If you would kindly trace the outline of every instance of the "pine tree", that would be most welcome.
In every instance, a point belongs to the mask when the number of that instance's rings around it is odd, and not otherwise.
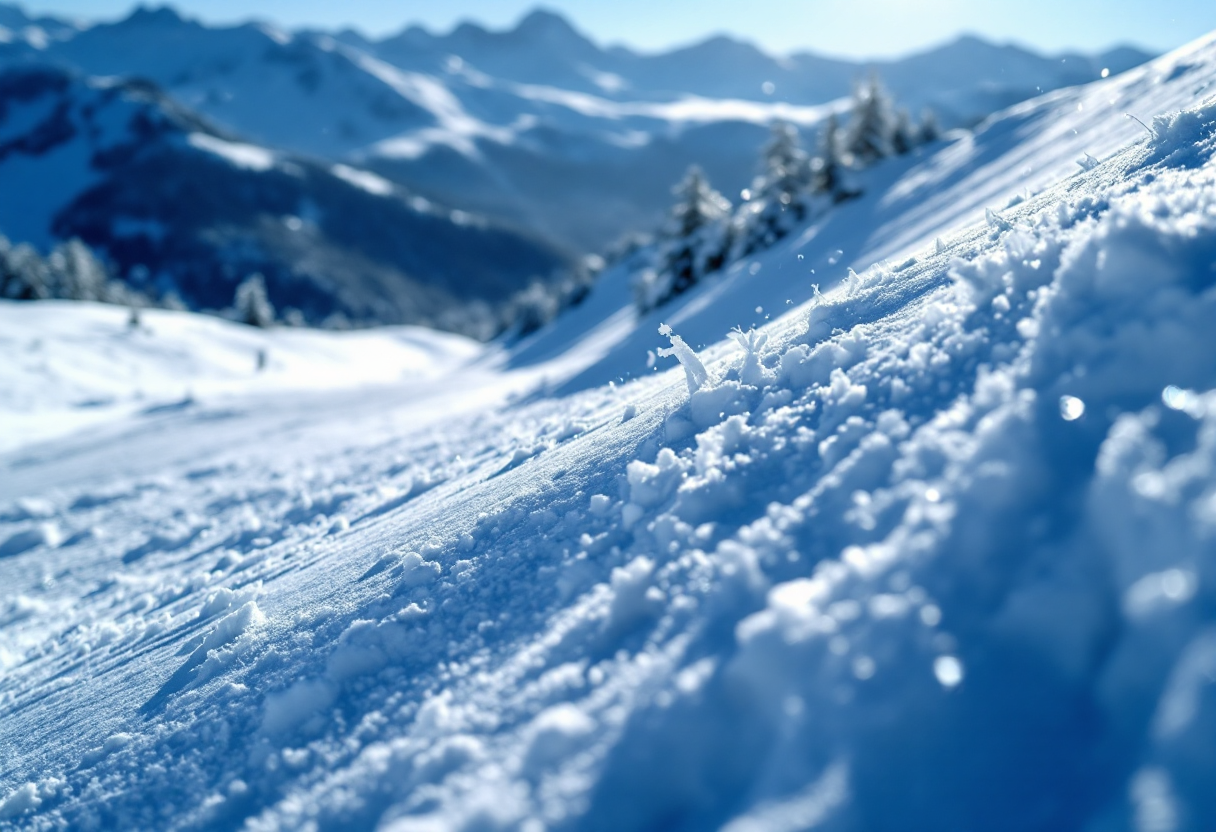
[[[855,85],[852,113],[845,142],[846,151],[852,164],[859,167],[865,167],[892,154],[891,141],[894,119],[889,98],[882,86],[878,76],[875,72],[868,80]]]
[[[726,214],[730,207],[729,202],[719,193],[712,188],[708,180],[699,167],[693,165],[688,170],[684,178],[672,191],[677,200],[670,213],[671,220],[668,230],[669,236],[676,239],[691,237],[711,223],[720,221]]]
[[[916,131],[907,110],[901,108],[896,114],[892,125],[891,136],[891,147],[895,155],[902,156],[911,152],[917,144]]]
[[[819,152],[812,164],[813,174],[812,193],[829,195],[834,201],[838,202],[852,195],[845,186],[843,166],[840,157],[839,121],[835,113],[828,116],[821,131],[819,143]]]
[[[941,133],[936,114],[932,109],[927,108],[922,111],[921,119],[918,131],[918,140],[920,144],[928,144],[937,141],[940,137]]]
[[[777,121],[772,128],[772,135],[762,154],[763,171],[753,184],[751,201],[739,218],[741,253],[745,254],[771,246],[807,218],[808,209],[806,197],[810,194],[815,178],[811,160],[801,146],[798,131],[793,125]]]
[[[54,296],[51,276],[45,262],[31,246],[25,244],[9,247],[7,239],[0,238],[3,244],[0,248],[0,296],[13,300],[37,300],[48,299]]]
[[[78,239],[73,239],[56,247],[47,262],[56,296],[75,300],[102,301],[107,299],[107,274],[105,268],[90,249]]]
[[[722,228],[730,210],[730,203],[721,194],[714,190],[701,170],[694,165],[673,191],[678,200],[671,211],[671,220],[661,262],[662,270],[670,275],[672,296],[684,292],[706,274],[720,268],[724,258],[726,246],[722,244]]]
[[[234,305],[237,321],[248,325],[263,328],[272,327],[275,317],[275,311],[268,298],[264,279],[261,274],[255,273],[239,284],[235,292]]]
[[[730,203],[710,185],[709,181],[698,167],[692,166],[673,192],[677,199],[670,212],[668,221],[658,239],[652,267],[639,269],[633,287],[636,305],[644,313],[697,285],[702,277],[720,268],[725,261],[730,247]]]
[[[758,198],[800,212],[804,209],[799,199],[810,187],[812,180],[811,164],[808,156],[801,146],[799,134],[794,125],[784,122],[775,122],[772,127],[772,135],[763,152],[764,171],[755,189]]]

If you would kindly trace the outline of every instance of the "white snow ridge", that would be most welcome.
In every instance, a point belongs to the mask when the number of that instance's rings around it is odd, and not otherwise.
[[[1211,830],[1216,819],[1216,38],[1210,37],[1142,68],[999,112],[974,132],[871,170],[865,192],[639,320],[624,267],[606,272],[583,304],[518,345],[485,347],[410,330],[354,335],[247,330],[181,313],[146,314],[140,328],[88,304],[55,307],[55,328],[25,325],[28,306],[0,304],[5,363],[0,422],[0,828],[44,830],[660,830],[754,832],[893,830]],[[85,376],[70,370],[77,354],[127,369]],[[647,373],[649,349],[682,363]],[[1151,137],[1123,115],[1130,111],[1152,123]]]

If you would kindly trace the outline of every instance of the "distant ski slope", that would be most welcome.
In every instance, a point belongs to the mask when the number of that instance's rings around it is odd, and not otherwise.
[[[327,392],[237,391],[181,409],[138,413],[52,443],[23,443],[0,458],[0,822],[17,828],[531,830],[1207,829],[1216,813],[1216,569],[1212,549],[1216,466],[1216,38],[1210,37],[1123,77],[995,115],[975,136],[872,171],[866,195],[641,321],[633,320],[624,273],[610,273],[581,308],[515,348],[497,348],[432,380]],[[647,370],[647,351],[667,346],[660,320],[692,346],[705,368]],[[769,340],[724,341],[728,327],[755,323]],[[1150,122],[1152,137],[1123,117],[1126,109]],[[35,375],[15,378],[53,401]]]

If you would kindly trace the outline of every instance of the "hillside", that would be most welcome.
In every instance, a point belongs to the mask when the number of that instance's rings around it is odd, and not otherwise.
[[[88,429],[0,454],[0,710],[0,822],[19,828],[502,830],[1029,830],[1206,830],[1216,813],[1216,573],[1212,547],[1216,436],[1216,34],[1115,78],[1037,98],[994,115],[971,134],[866,172],[866,193],[639,320],[622,269],[608,272],[580,308],[523,342],[452,354],[440,376],[324,389],[237,382],[135,412],[116,406]],[[20,330],[29,359],[4,372],[18,404],[0,402],[0,434],[17,414],[79,408],[70,376],[31,356],[60,349],[65,336]],[[189,357],[200,348],[188,317],[152,320],[153,338]],[[82,338],[112,349],[121,323],[83,305],[63,312],[95,321]],[[283,329],[258,338],[271,355],[300,349]],[[0,333],[14,326],[20,308],[0,303]],[[180,372],[214,376],[214,362],[198,360]],[[122,360],[151,368],[139,347]]]
[[[271,299],[279,308],[296,308],[315,325],[337,312],[354,322],[419,323],[481,335],[493,328],[491,308],[537,277],[546,279],[572,261],[570,255],[527,234],[489,222],[485,218],[432,203],[369,172],[251,144],[218,129],[146,82],[80,77],[36,63],[0,72],[0,193],[0,234],[46,249],[56,240],[78,237],[103,254],[129,283],[156,296],[175,296],[196,310],[230,307],[235,286],[253,271],[266,275]]]

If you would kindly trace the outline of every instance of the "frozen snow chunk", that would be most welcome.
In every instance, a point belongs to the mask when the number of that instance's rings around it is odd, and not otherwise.
[[[57,525],[53,523],[44,523],[16,533],[7,538],[0,546],[0,558],[13,557],[44,545],[50,548],[55,548],[62,542],[63,537]]]
[[[605,629],[614,633],[623,633],[656,614],[661,607],[664,595],[657,587],[651,586],[656,563],[644,556],[640,556],[625,566],[613,569],[611,576],[611,587],[613,596]]]
[[[695,456],[696,470],[700,476],[705,476],[725,465],[729,457],[738,452],[749,432],[746,419],[741,416],[732,416],[715,429],[707,431],[697,437],[697,448]]]
[[[432,561],[426,561],[418,552],[408,552],[401,560],[400,571],[402,578],[402,585],[409,587],[416,587],[431,583],[437,579],[443,570],[439,563]]]
[[[34,811],[40,806],[42,802],[37,785],[32,782],[28,782],[11,792],[0,802],[0,819],[8,819]]]
[[[1001,232],[1012,230],[1012,224],[1007,220],[1002,217],[996,212],[991,209],[985,209],[985,220],[989,226]]]
[[[534,774],[543,768],[548,767],[571,755],[583,746],[586,738],[594,732],[597,723],[575,704],[563,703],[544,710],[533,721],[527,731],[532,735],[525,758],[525,768]]]
[[[1076,162],[1083,171],[1089,171],[1094,169],[1100,164],[1099,160],[1088,153],[1085,153],[1081,158],[1076,160]]]
[[[743,360],[739,370],[739,378],[742,383],[753,387],[762,388],[776,380],[776,374],[767,368],[762,364],[763,355],[769,339],[769,335],[752,330],[745,333],[737,328],[731,332],[730,336],[743,352]]]
[[[669,448],[663,448],[659,453],[653,465],[637,460],[630,462],[627,468],[627,478],[630,488],[630,498],[632,503],[642,508],[655,507],[663,503],[675,490],[684,477],[688,463],[682,460]]]
[[[199,650],[204,654],[211,650],[221,647],[234,641],[247,632],[265,623],[266,618],[254,601],[248,601],[235,612],[220,620],[215,627],[206,637]]]
[[[81,766],[86,767],[93,765],[130,744],[135,735],[127,733],[116,733],[108,738],[102,745],[91,750],[82,757]]]
[[[612,501],[608,496],[600,494],[591,495],[590,502],[590,511],[594,516],[603,518],[608,516],[611,511]]]
[[[256,598],[261,588],[260,581],[241,590],[235,591],[225,588],[221,588],[207,597],[199,616],[201,618],[209,618],[224,612]]]
[[[680,336],[674,334],[670,326],[663,324],[659,328],[660,334],[668,337],[672,347],[658,349],[658,355],[664,357],[676,357],[685,370],[690,395],[694,394],[704,386],[713,385],[713,379],[697,355],[684,341]]]
[[[588,431],[588,426],[580,421],[574,420],[568,420],[554,433],[552,437],[555,442],[562,442],[575,437],[580,436]]]
[[[1212,127],[1216,119],[1216,100],[1190,110],[1156,116],[1153,120],[1149,145],[1153,151],[1149,161],[1162,162],[1177,167],[1197,167],[1216,147],[1216,139]]]
[[[750,409],[748,399],[750,394],[755,392],[754,388],[746,387],[735,381],[725,381],[715,386],[702,388],[693,393],[690,399],[690,412],[693,424],[702,430],[719,423],[725,418],[748,413]]]

